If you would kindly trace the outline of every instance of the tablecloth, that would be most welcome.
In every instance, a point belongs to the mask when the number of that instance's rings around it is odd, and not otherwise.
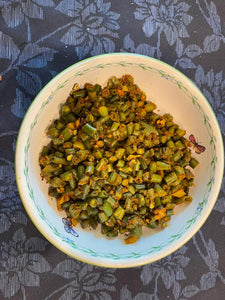
[[[104,53],[117,52],[126,52],[137,53],[157,58],[175,67],[184,73],[195,83],[208,99],[217,117],[224,138],[225,131],[225,2],[220,0],[95,0],[0,0],[0,72],[1,76],[0,91],[0,299],[81,299],[162,300],[171,299],[188,300],[225,300],[225,185],[223,181],[220,194],[213,210],[204,225],[194,237],[180,249],[157,262],[140,267],[128,269],[113,269],[97,267],[80,262],[65,255],[48,242],[38,231],[28,217],[23,207],[17,190],[14,173],[14,153],[17,134],[25,113],[35,96],[48,81],[68,66],[85,58]]]

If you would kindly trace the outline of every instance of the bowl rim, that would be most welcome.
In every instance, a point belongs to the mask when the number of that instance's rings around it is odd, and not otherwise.
[[[101,267],[114,268],[124,268],[141,266],[150,263],[157,261],[171,254],[180,248],[190,240],[198,231],[204,224],[212,211],[218,197],[220,191],[223,178],[224,168],[224,147],[222,135],[218,121],[216,116],[210,104],[207,99],[198,87],[193,81],[180,71],[174,67],[158,59],[144,55],[134,53],[118,52],[110,53],[98,55],[84,59],[71,65],[52,78],[38,93],[35,97],[25,114],[20,126],[18,133],[15,150],[15,175],[17,187],[19,192],[20,198],[25,209],[29,217],[35,226],[42,235],[52,244],[61,251],[66,254],[73,258],[83,262]],[[215,199],[211,208],[204,217],[201,221],[198,226],[194,227],[189,237],[182,242],[178,242],[177,245],[174,245],[172,250],[166,251],[170,253],[160,254],[156,259],[150,260],[139,261],[131,260],[134,262],[129,265],[122,263],[115,266],[115,262],[109,260],[103,263],[101,258],[98,262],[94,262],[84,258],[78,257],[70,253],[65,247],[60,245],[56,243],[54,237],[44,231],[39,224],[35,217],[31,214],[27,200],[23,198],[22,188],[19,183],[19,176],[20,176],[18,164],[19,154],[20,149],[18,147],[19,142],[22,137],[22,133],[25,121],[30,112],[38,100],[41,94],[45,92],[51,84],[64,74],[76,67],[86,63],[101,58],[108,57],[111,56],[118,56],[139,57],[147,59],[163,65],[169,69],[188,82],[193,88],[196,91],[200,94],[203,101],[207,106],[211,112],[217,127],[215,131],[218,135],[220,141],[222,157],[221,155],[221,164],[220,170],[222,170],[220,176],[220,181],[218,185],[218,189],[216,193],[213,198]]]

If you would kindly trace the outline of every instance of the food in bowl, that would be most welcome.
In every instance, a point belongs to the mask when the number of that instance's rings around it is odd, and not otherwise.
[[[191,144],[184,136],[187,132],[174,123],[172,115],[168,113],[161,115],[155,112],[156,106],[153,102],[147,101],[146,94],[135,84],[132,75],[124,75],[120,78],[112,76],[104,88],[97,84],[86,83],[82,89],[76,83],[65,103],[61,106],[60,118],[54,120],[48,129],[47,134],[51,139],[50,144],[43,147],[39,160],[41,168],[41,176],[50,184],[49,195],[56,198],[58,210],[64,210],[74,226],[78,223],[84,228],[90,228],[95,229],[101,223],[101,232],[111,238],[123,233],[126,244],[135,243],[142,234],[142,226],[153,229],[158,227],[165,228],[174,213],[174,209],[177,204],[191,202],[192,198],[189,194],[189,189],[193,184],[194,176],[189,167],[194,168],[198,165],[198,161],[191,156]]]

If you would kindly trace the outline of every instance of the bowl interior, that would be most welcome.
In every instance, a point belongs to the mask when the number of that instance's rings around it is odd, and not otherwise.
[[[210,106],[192,82],[183,75],[171,67],[157,60],[137,55],[121,54],[112,54],[89,59],[70,67],[55,78],[40,92],[31,106],[24,120],[19,134],[16,152],[16,169],[17,181],[22,200],[29,215],[39,230],[56,246],[71,256],[89,263],[110,267],[127,267],[139,265],[154,261],[167,255],[178,248],[191,238],[205,221],[215,203],[220,187],[223,171],[223,146],[218,125]],[[173,115],[175,122],[187,131],[186,137],[193,133],[198,142],[206,148],[205,152],[198,155],[193,151],[193,156],[200,160],[200,165],[194,170],[195,178],[195,185],[190,192],[193,197],[193,202],[187,206],[179,206],[176,213],[165,230],[161,231],[144,230],[144,234],[136,244],[125,245],[121,237],[109,240],[102,236],[99,231],[89,231],[76,227],[79,237],[66,232],[62,220],[64,214],[57,211],[55,201],[48,197],[48,186],[40,177],[40,169],[38,161],[40,151],[49,141],[45,133],[52,120],[59,117],[60,105],[65,102],[74,83],[78,83],[82,87],[86,82],[97,83],[104,86],[109,78],[113,76],[120,77],[124,74],[131,74],[134,78],[135,82],[147,95],[147,99],[155,103],[160,114],[169,113]]]

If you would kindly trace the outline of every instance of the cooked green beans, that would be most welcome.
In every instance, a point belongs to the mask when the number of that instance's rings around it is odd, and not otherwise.
[[[153,229],[159,226],[164,228],[174,212],[175,205],[181,203],[188,203],[193,200],[189,194],[189,189],[193,184],[193,174],[188,167],[195,168],[199,163],[195,158],[191,157],[188,140],[184,137],[186,132],[173,122],[173,118],[170,114],[160,115],[155,112],[156,104],[146,101],[146,95],[133,81],[132,75],[125,75],[121,78],[112,77],[104,88],[97,84],[93,85],[88,83],[81,89],[76,84],[62,108],[60,118],[52,123],[47,132],[52,142],[43,148],[39,160],[42,176],[50,184],[49,195],[57,199],[57,206],[59,210],[64,210],[74,224],[79,223],[83,229],[91,226],[94,230],[100,222],[102,233],[109,237],[114,237],[120,234],[125,234],[125,244],[136,242],[141,235],[143,225]]]

